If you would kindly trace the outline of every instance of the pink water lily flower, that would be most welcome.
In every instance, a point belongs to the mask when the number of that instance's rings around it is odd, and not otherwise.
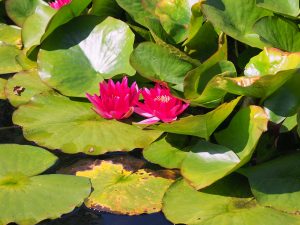
[[[55,9],[59,9],[63,6],[71,3],[72,0],[56,0],[53,2],[49,3],[50,6]]]
[[[176,120],[178,115],[182,113],[189,105],[188,103],[185,103],[179,99],[170,94],[170,89],[159,84],[156,84],[154,88],[149,89],[145,88],[141,92],[144,98],[144,103],[138,102],[135,108],[135,112],[140,115],[149,118],[138,123],[143,124],[152,124],[157,122],[160,120],[164,122],[171,122]]]
[[[87,93],[86,95],[89,100],[93,105],[93,110],[104,118],[109,119],[116,119],[118,120],[128,118],[134,111],[134,107],[137,103],[139,98],[139,94],[140,92],[135,81],[129,88],[128,81],[127,77],[124,77],[121,83],[119,82],[114,83],[112,79],[109,80],[108,83],[104,81],[99,84],[100,88],[100,96],[96,95],[92,96]]]

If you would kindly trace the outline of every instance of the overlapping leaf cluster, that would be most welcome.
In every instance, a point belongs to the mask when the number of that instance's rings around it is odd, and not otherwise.
[[[162,211],[171,222],[191,225],[239,224],[260,224],[265,225],[300,224],[300,180],[300,159],[297,150],[300,146],[300,41],[299,18],[300,12],[298,0],[246,0],[240,1],[220,0],[74,0],[58,10],[52,9],[47,2],[40,0],[2,0],[0,15],[0,75],[0,98],[8,101],[16,108],[13,117],[13,122],[22,127],[25,138],[40,146],[70,154],[81,153],[98,156],[107,152],[141,150],[145,159],[167,169],[160,171],[145,170],[145,164],[134,160],[98,161],[73,166],[73,174],[90,178],[94,191],[87,199],[89,184],[73,186],[77,191],[71,201],[73,208],[85,199],[86,206],[102,211],[133,215]],[[85,98],[85,93],[97,93],[99,82],[111,78],[117,80],[126,75],[131,82],[136,81],[139,86],[152,86],[154,82],[166,84],[175,96],[189,102],[190,106],[178,120],[171,123],[158,123],[148,127],[136,125],[139,120],[137,115],[122,121],[104,119],[91,110],[91,105]],[[42,170],[27,175],[26,171],[37,166],[36,162],[19,162],[23,153],[18,150],[20,146],[5,145],[0,148],[1,160],[10,165],[23,165],[19,168],[8,171],[0,166],[0,201],[12,201],[16,209],[0,214],[0,224],[15,222],[26,225],[35,223],[43,219],[58,217],[72,209],[63,207],[69,202],[65,199],[58,200],[62,206],[50,214],[42,210],[31,213],[17,207],[35,197],[32,193],[8,197],[11,190],[27,189],[41,178],[32,177],[53,164],[52,160]],[[55,177],[42,181],[49,189],[58,182]],[[69,186],[52,194],[59,198]],[[42,197],[44,193],[37,188],[38,196]],[[83,177],[80,182],[87,182]]]

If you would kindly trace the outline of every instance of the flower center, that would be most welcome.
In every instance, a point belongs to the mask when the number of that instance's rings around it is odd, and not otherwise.
[[[160,96],[156,96],[154,100],[155,101],[159,101],[163,103],[166,103],[170,101],[171,97],[166,95],[162,95]]]

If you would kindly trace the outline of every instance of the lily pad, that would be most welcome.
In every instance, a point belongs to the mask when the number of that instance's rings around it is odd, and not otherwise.
[[[57,159],[54,155],[38,147],[17,145],[13,144],[0,145],[0,195],[1,203],[0,208],[1,212],[0,217],[0,224],[3,225],[13,222],[23,225],[33,225],[45,219],[52,219],[60,217],[63,214],[71,212],[76,206],[80,205],[89,194],[91,190],[89,180],[87,179],[74,176],[54,174],[56,175],[38,175],[47,169],[55,163]]]
[[[300,52],[300,32],[299,28],[297,24],[289,20],[280,17],[274,16],[266,17],[259,20],[254,26],[254,30],[258,33],[260,37],[266,44],[266,45],[270,45],[276,48],[283,49],[281,50],[292,52]]]
[[[44,42],[38,55],[39,73],[42,80],[52,87],[58,90],[62,93],[69,96],[84,96],[86,92],[93,93],[98,92],[98,83],[105,78],[110,78],[116,75],[124,73],[130,75],[134,75],[135,71],[129,64],[129,57],[133,49],[134,35],[127,24],[119,20],[109,17],[102,22],[101,18],[94,16],[83,16],[75,19],[63,26],[59,28]]]
[[[31,52],[34,48],[34,47],[38,45],[57,28],[62,25],[66,23],[75,17],[79,16],[86,8],[92,0],[72,0],[71,3],[64,6],[59,10],[52,9],[47,3],[41,4],[38,5],[34,13],[27,18],[23,25],[22,34],[22,39],[24,43],[24,47]]]
[[[182,180],[175,183],[168,190],[163,200],[163,211],[167,218],[175,224],[200,225],[255,225],[259,224],[264,225],[275,224],[273,225],[292,224],[300,224],[300,217],[270,208],[259,206],[251,194],[247,181],[237,176],[229,176],[219,181],[211,186],[200,191],[195,190]]]
[[[300,169],[299,163],[300,157],[300,153],[296,153],[290,155],[284,156],[268,162],[258,165],[258,166],[246,168],[241,170],[242,174],[246,175],[248,177],[252,191],[259,204],[270,207],[280,210],[288,212],[293,213],[299,212],[300,208],[300,179],[299,181]]]
[[[89,14],[93,15],[102,16],[112,16],[117,18],[122,12],[122,10],[115,0],[93,0],[92,3],[92,7],[89,11]]]
[[[245,76],[250,77],[269,75],[278,73],[279,71],[295,69],[300,67],[300,53],[292,53],[280,51],[279,49],[271,48],[265,48],[260,54],[252,58],[251,58],[250,62],[246,65],[244,72]]]
[[[194,67],[188,62],[176,55],[171,53],[168,49],[153,43],[147,42],[140,44],[133,52],[130,58],[131,65],[137,70],[137,72],[148,79],[155,81],[161,81],[170,83],[172,85],[179,85],[182,87],[184,78],[187,72],[191,70]]]
[[[167,132],[179,134],[190,135],[208,139],[215,130],[231,113],[240,100],[240,97],[230,102],[222,104],[217,108],[203,115],[189,116],[178,120],[171,123],[163,123],[157,126],[151,126],[155,129]]]
[[[261,48],[265,47],[265,44],[260,40],[258,34],[253,30],[253,26],[261,17],[272,15],[272,12],[256,6],[255,0],[234,1],[230,0],[206,0],[201,4],[202,11],[207,18],[216,28],[220,29],[227,34],[232,37],[251,46]]]
[[[164,194],[168,188],[173,182],[173,179],[160,177],[156,172],[142,169],[136,170],[127,169],[130,165],[124,165],[110,161],[99,161],[85,170],[76,172],[76,176],[82,176],[90,178],[94,189],[92,193],[85,203],[87,207],[101,211],[112,212],[117,214],[138,215],[144,213],[150,213],[159,212],[162,207],[162,199]]]
[[[25,0],[7,0],[5,3],[5,5],[6,11],[11,20],[13,20],[18,26],[22,27],[22,26],[24,22],[27,18],[28,17],[33,14],[38,5],[42,5],[44,1],[40,0],[29,0],[31,1]]]
[[[0,74],[14,73],[22,70],[22,67],[18,64],[16,60],[16,56],[20,53],[20,50],[14,46],[10,45],[6,45],[0,44]]]
[[[236,73],[235,66],[231,62],[223,60],[218,62],[214,64],[210,59],[198,67],[188,73],[185,78],[184,93],[185,97],[190,100],[192,104],[194,104],[210,108],[213,108],[217,106],[221,103],[223,99],[226,94],[226,91],[216,88],[215,81],[217,76],[224,77],[236,77]]]
[[[287,15],[291,16],[296,17],[300,14],[299,1],[297,0],[256,0],[256,4],[260,7],[262,7],[273,11],[278,13]]]
[[[252,105],[241,109],[230,122],[229,126],[225,129],[215,134],[215,138],[219,144],[225,146],[235,152],[241,160],[240,164],[244,164],[249,161],[254,151],[259,139],[263,132],[267,131],[268,118],[266,114],[262,108],[257,106]]]
[[[10,26],[5,24],[1,24],[0,22],[0,43],[6,44],[8,45],[12,45],[21,46],[21,29],[15,26]]]
[[[142,130],[134,126],[114,120],[107,120],[102,118],[93,111],[91,104],[81,101],[75,101],[63,96],[42,94],[32,98],[32,101],[25,105],[20,106],[14,113],[13,118],[14,123],[23,127],[23,131],[25,138],[35,142],[42,146],[52,149],[59,149],[66,153],[74,153],[83,152],[87,154],[96,155],[103,154],[107,152],[118,151],[129,151],[135,148],[143,148],[147,146],[160,136],[162,132],[150,130]]]
[[[5,92],[7,97],[12,105],[16,107],[17,107],[22,104],[24,104],[30,101],[30,100],[34,95],[39,94],[43,92],[50,92],[52,89],[47,86],[43,83],[38,75],[37,71],[27,71],[23,72],[20,72],[16,74],[11,78],[9,79],[5,88]]]
[[[8,80],[4,79],[0,78],[0,99],[6,99],[5,88],[7,81]]]

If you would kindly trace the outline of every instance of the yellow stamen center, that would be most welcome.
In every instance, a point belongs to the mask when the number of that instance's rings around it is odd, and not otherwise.
[[[163,103],[166,103],[170,101],[171,97],[166,95],[162,95],[160,96],[156,96],[154,100],[155,101],[159,101]]]

